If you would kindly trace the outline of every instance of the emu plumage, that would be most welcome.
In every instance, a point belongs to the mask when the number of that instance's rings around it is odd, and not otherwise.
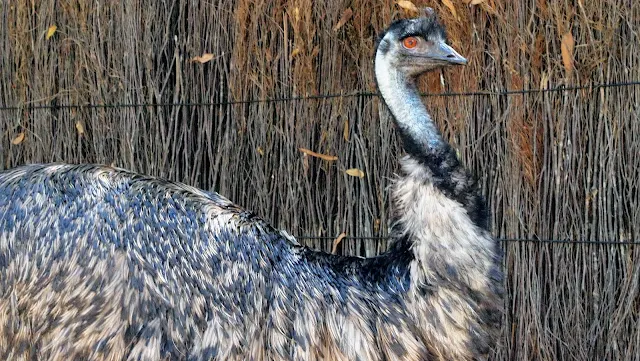
[[[29,165],[0,173],[0,358],[30,360],[442,360],[482,360],[495,344],[501,316],[501,279],[499,246],[487,231],[487,211],[477,187],[432,122],[417,93],[414,78],[421,73],[447,64],[464,63],[464,59],[445,43],[444,30],[432,13],[424,17],[396,22],[381,37],[376,55],[376,76],[382,96],[393,115],[408,153],[402,161],[403,176],[396,180],[392,193],[395,209],[389,251],[375,258],[336,256],[310,250],[256,216],[215,193],[209,193],[181,184],[98,165]],[[418,37],[417,49],[402,47],[407,37]],[[422,51],[417,61],[411,51]]]

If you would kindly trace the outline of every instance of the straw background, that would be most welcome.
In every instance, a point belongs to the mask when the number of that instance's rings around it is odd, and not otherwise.
[[[297,236],[386,236],[390,206],[386,190],[402,153],[389,116],[376,95],[372,56],[376,35],[394,19],[414,15],[392,1],[366,0],[253,0],[219,1],[171,0],[85,1],[75,0],[0,1],[0,170],[31,162],[94,162],[114,165],[216,191]],[[504,95],[505,90],[540,89],[640,81],[640,2],[628,0],[521,0],[461,0],[413,1],[417,6],[434,6],[448,29],[451,45],[470,60],[469,65],[429,74],[421,81],[426,103],[442,131],[478,179],[492,209],[494,235],[504,238],[628,241],[640,239],[640,85]],[[508,295],[503,336],[494,360],[640,360],[640,246],[518,242],[506,242],[505,246]],[[337,252],[370,256],[385,250],[383,239],[343,239]],[[300,240],[317,249],[331,250],[331,239]],[[300,147],[338,159],[331,161],[302,153]],[[440,96],[443,92],[492,92],[492,94]],[[213,59],[203,63],[193,58],[213,53]],[[348,175],[347,169],[360,169],[365,177]],[[330,93],[346,96],[308,98]]]

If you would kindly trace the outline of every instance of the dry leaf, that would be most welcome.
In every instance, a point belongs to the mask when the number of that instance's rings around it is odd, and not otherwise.
[[[457,12],[454,5],[451,0],[441,0],[444,5],[450,10],[453,16],[457,19],[459,19]]]
[[[359,169],[355,168],[352,168],[347,170],[346,169],[345,173],[351,176],[363,178],[365,175],[363,171]]]
[[[490,5],[494,2],[491,3],[486,0],[463,0],[466,4],[471,5],[480,5],[481,9],[491,15],[496,16],[498,15],[497,11]]]
[[[345,119],[343,134],[344,139],[345,141],[349,141],[349,123],[348,119]]]
[[[568,32],[563,35],[561,45],[561,53],[563,61],[564,66],[567,73],[569,75],[571,74],[574,68],[573,57],[574,45],[575,45],[573,36],[572,36],[571,32]]]
[[[333,242],[331,254],[336,254],[338,245],[339,245],[342,240],[346,237],[346,233],[342,232]]]
[[[51,25],[48,29],[45,37],[46,39],[47,40],[51,38],[55,33],[57,29],[57,26],[55,25]]]
[[[338,157],[334,156],[327,155],[314,152],[310,150],[303,148],[299,148],[300,151],[309,156],[317,157],[318,158],[329,161],[334,161],[338,159]]]
[[[20,132],[16,137],[12,139],[11,143],[14,145],[18,145],[18,144],[22,143],[25,138],[25,134],[24,132]]]
[[[300,49],[298,48],[296,48],[291,52],[290,57],[294,57],[300,53]]]
[[[83,135],[84,133],[84,127],[81,121],[77,121],[75,124],[75,126],[79,135]]]
[[[193,62],[205,63],[208,62],[214,58],[214,55],[210,53],[205,53],[201,56],[197,56],[192,59]]]
[[[349,21],[353,14],[352,8],[348,8],[342,13],[341,17],[335,26],[334,25],[333,31],[337,31],[338,30],[348,21]]]
[[[258,146],[257,151],[262,157],[264,154],[264,150],[260,147],[259,148]]]
[[[402,8],[409,11],[418,12],[418,8],[410,1],[401,0],[397,2],[397,5]]]

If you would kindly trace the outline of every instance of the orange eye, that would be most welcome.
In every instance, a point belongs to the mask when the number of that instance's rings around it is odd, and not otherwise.
[[[403,42],[404,47],[408,49],[412,49],[416,47],[418,44],[418,39],[415,37],[411,36],[404,39]]]

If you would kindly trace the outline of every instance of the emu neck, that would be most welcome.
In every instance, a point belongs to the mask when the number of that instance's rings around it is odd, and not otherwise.
[[[482,291],[490,283],[487,279],[499,260],[497,244],[486,230],[487,218],[486,205],[473,179],[457,158],[455,151],[443,138],[433,122],[421,100],[413,79],[405,74],[393,64],[386,63],[384,55],[376,58],[376,76],[380,91],[393,116],[402,137],[405,149],[409,155],[401,161],[403,176],[397,180],[392,189],[393,206],[395,210],[393,220],[393,233],[397,242],[406,242],[414,257],[411,271],[412,285],[456,285]]]
[[[383,60],[378,60],[376,64],[376,76],[379,89],[386,104],[390,110],[401,134],[405,149],[410,155],[419,156],[425,153],[433,153],[443,148],[445,144],[438,130],[435,126],[421,99],[413,78],[408,76]]]

